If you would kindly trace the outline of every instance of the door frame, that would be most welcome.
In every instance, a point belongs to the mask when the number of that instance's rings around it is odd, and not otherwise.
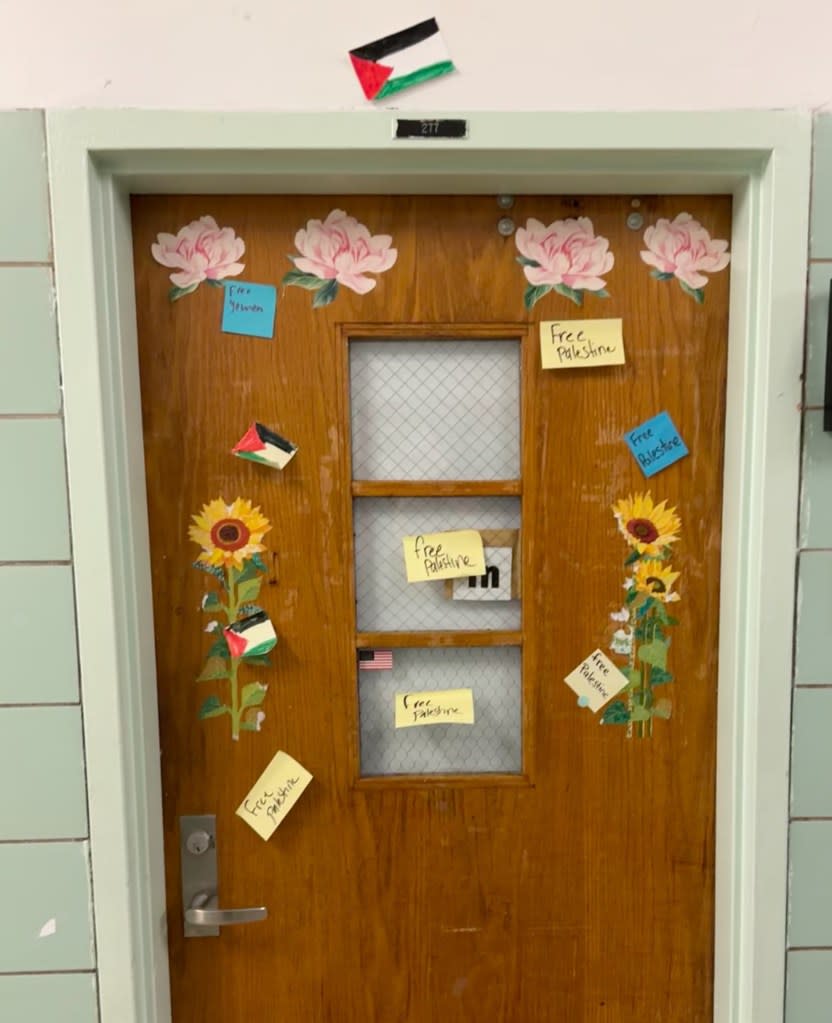
[[[153,630],[129,207],[129,192],[352,193],[732,193],[734,197],[721,585],[717,758],[715,1023],[781,1023],[784,1002],[789,760],[794,587],[799,486],[800,413],[811,152],[811,116],[796,112],[649,113],[469,113],[470,135],[464,140],[394,141],[391,111],[315,114],[58,111],[46,113],[89,804],[95,928],[102,1023],[163,1023],[170,1021]]]

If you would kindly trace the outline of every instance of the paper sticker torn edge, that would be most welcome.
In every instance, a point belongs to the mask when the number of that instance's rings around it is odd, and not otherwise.
[[[259,422],[253,422],[249,427],[246,433],[234,447],[231,452],[240,458],[277,468],[282,470],[294,456],[298,449],[294,444]]]

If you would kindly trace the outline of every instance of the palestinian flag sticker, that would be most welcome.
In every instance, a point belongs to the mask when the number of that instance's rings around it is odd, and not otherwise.
[[[238,457],[274,467],[282,470],[289,462],[297,451],[297,446],[261,424],[255,421],[231,451]]]
[[[231,656],[235,658],[265,655],[277,645],[277,636],[273,626],[265,611],[259,611],[227,627],[223,631]]]
[[[353,67],[367,99],[380,100],[400,91],[452,72],[456,70],[446,48],[434,17],[422,22],[349,51]]]

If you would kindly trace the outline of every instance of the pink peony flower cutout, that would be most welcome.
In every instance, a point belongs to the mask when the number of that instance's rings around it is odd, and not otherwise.
[[[389,235],[371,235],[367,227],[337,208],[330,212],[324,221],[313,219],[296,233],[295,242],[299,255],[289,257],[294,264],[295,269],[286,273],[283,284],[295,284],[316,292],[313,306],[326,305],[336,297],[339,283],[362,296],[375,288],[377,281],[365,275],[382,273],[391,268],[397,260],[397,249],[391,247],[393,238]]]
[[[686,291],[699,302],[703,301],[702,290],[710,279],[705,274],[718,272],[726,267],[730,260],[727,240],[712,239],[708,231],[688,213],[682,212],[672,221],[662,218],[646,229],[643,240],[648,249],[641,251],[641,259],[655,269],[651,272],[657,279],[665,280],[675,277]]]
[[[158,233],[156,242],[151,247],[152,256],[160,265],[177,270],[169,276],[174,286],[170,296],[172,300],[194,291],[202,281],[217,283],[226,277],[239,275],[246,267],[238,261],[245,251],[245,244],[230,227],[220,228],[212,216],[203,216],[181,228],[175,236],[168,233]]]
[[[530,286],[526,291],[525,302],[528,309],[549,291],[554,290],[581,305],[584,291],[593,292],[600,297],[607,297],[603,276],[613,268],[614,258],[606,238],[595,235],[592,220],[584,217],[556,221],[547,226],[532,217],[528,219],[525,228],[517,228],[515,239],[525,276]]]

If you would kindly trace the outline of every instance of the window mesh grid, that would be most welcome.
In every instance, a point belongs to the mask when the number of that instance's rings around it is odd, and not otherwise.
[[[375,480],[467,479],[472,480],[516,479],[520,477],[519,372],[519,345],[516,341],[414,340],[357,341],[350,344],[351,408],[353,478]]]
[[[359,671],[361,773],[365,776],[398,774],[459,773],[520,773],[522,769],[521,674],[521,650],[517,647],[489,648],[434,648],[393,650],[393,670]],[[475,725],[436,724],[400,729],[394,729],[395,693],[456,688],[473,689]]]
[[[355,498],[354,503],[356,611],[358,631],[390,631],[520,629],[520,601],[455,601],[445,597],[444,581],[407,583],[402,544],[403,536],[446,530],[520,528],[520,499],[512,497],[456,498]]]

